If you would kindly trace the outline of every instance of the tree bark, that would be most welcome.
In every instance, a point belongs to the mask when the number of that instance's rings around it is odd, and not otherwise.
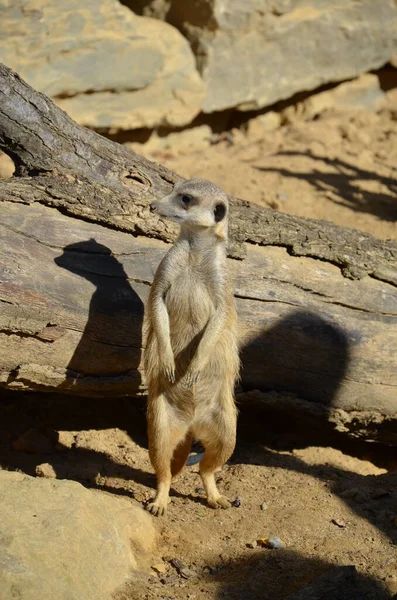
[[[174,224],[161,221],[147,210],[151,200],[168,193],[179,176],[74,123],[44,95],[37,93],[8,68],[0,65],[0,148],[14,160],[17,169],[13,178],[0,181],[1,274],[0,283],[0,385],[12,389],[53,391],[94,396],[134,395],[146,392],[141,364],[143,308],[156,267],[177,233]],[[274,396],[264,394],[270,390],[292,393],[287,403],[327,415],[340,428],[372,439],[380,435],[391,442],[397,442],[397,244],[351,229],[343,229],[329,223],[284,215],[231,197],[229,265],[235,274],[235,290],[240,322],[243,371],[238,395],[273,402]]]

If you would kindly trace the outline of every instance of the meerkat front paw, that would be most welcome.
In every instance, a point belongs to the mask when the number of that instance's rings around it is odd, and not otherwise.
[[[191,389],[193,385],[197,382],[198,378],[199,378],[200,372],[199,370],[189,369],[184,378],[183,382],[186,389]]]
[[[165,376],[170,382],[171,383],[175,383],[175,363],[173,355],[166,358],[168,359],[163,359],[162,366],[163,373]]]

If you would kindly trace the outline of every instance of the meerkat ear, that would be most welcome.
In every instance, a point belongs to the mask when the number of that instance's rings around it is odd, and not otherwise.
[[[221,203],[219,203],[215,206],[214,211],[214,218],[216,223],[217,223],[223,220],[225,216],[226,212],[226,208],[225,204]]]

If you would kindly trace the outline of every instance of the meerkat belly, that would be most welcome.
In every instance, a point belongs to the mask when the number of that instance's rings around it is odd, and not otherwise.
[[[167,292],[165,300],[170,323],[170,334],[172,346],[175,353],[190,349],[194,352],[194,344],[199,342],[200,334],[203,332],[214,309],[213,302],[205,283],[198,278],[188,274],[177,279]]]

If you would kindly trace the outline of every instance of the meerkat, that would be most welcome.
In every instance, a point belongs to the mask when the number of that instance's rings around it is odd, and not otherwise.
[[[148,422],[149,456],[157,477],[157,494],[147,508],[153,515],[162,515],[168,507],[171,479],[181,471],[188,457],[193,439],[200,440],[206,450],[200,464],[200,472],[209,506],[227,508],[231,503],[217,489],[214,474],[230,458],[235,446],[237,413],[234,396],[234,385],[239,373],[239,361],[237,339],[237,318],[231,281],[227,268],[226,249],[228,230],[228,199],[226,193],[213,183],[203,179],[191,179],[176,184],[171,194],[151,204],[151,210],[162,217],[180,224],[179,238],[160,263],[152,284],[145,318],[146,346],[144,359],[148,390]]]

